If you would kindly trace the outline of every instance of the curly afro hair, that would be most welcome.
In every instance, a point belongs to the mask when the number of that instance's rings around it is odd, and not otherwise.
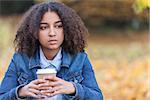
[[[47,3],[43,3],[37,4],[31,7],[25,14],[23,18],[17,31],[17,33],[14,42],[16,51],[21,52],[26,54],[30,57],[34,55],[40,44],[38,40],[38,33],[40,25],[41,20],[44,13],[50,10],[56,12],[60,18],[61,19],[64,31],[64,40],[62,44],[62,48],[67,52],[71,54],[75,54],[83,51],[86,45],[86,40],[88,33],[88,31],[80,17],[77,14],[73,9],[67,6],[62,3],[54,2],[51,2]]]

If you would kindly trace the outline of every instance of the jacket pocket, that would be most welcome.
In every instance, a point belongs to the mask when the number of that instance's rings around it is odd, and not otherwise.
[[[19,75],[18,80],[19,84],[26,84],[30,82],[31,81],[32,81],[31,77],[29,77],[29,75],[25,73],[18,73]]]
[[[64,79],[68,81],[70,82],[79,83],[81,83],[82,82],[84,78],[82,74],[82,71],[78,72],[75,72],[68,75],[69,76]]]

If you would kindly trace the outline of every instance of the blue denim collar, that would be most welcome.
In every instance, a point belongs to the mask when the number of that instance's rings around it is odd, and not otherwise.
[[[72,60],[72,55],[71,55],[68,53],[63,50],[65,49],[62,49],[62,62],[60,67],[64,67],[69,68],[70,65]]]
[[[35,54],[34,56],[29,59],[29,69],[35,68],[39,68],[37,67],[41,68],[40,61],[40,56],[39,49],[38,49]],[[62,62],[60,66],[60,67],[64,67],[69,68],[69,67],[71,63],[72,57],[71,58],[72,54],[71,56],[70,54],[65,52],[63,48],[62,49]]]
[[[35,68],[36,67],[40,67],[38,68],[42,67],[40,65],[40,60],[39,49],[38,49],[34,56],[32,56],[29,60],[29,69]]]

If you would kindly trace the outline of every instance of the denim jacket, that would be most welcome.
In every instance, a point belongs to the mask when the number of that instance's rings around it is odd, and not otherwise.
[[[63,94],[63,100],[103,100],[103,96],[101,91],[99,88],[98,84],[97,84],[93,69],[86,53],[85,52],[81,52],[74,55],[71,55],[63,50],[62,51],[62,63],[60,67],[60,69],[57,74],[57,77],[73,83],[75,87],[76,91],[75,95],[74,96],[66,94]],[[19,100],[22,99],[18,97],[18,88],[27,84],[32,81],[32,80],[37,79],[36,71],[41,68],[40,65],[40,61],[39,52],[38,49],[34,56],[30,58],[25,54],[16,52],[13,56],[13,57],[9,66],[7,72],[6,72],[0,87],[0,100]],[[28,97],[24,100],[35,100],[35,99],[31,97]]]

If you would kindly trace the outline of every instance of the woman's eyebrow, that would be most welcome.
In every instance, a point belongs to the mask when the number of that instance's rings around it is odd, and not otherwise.
[[[55,24],[62,22],[61,23],[63,22],[61,21],[56,21]]]
[[[41,22],[40,25],[44,24],[47,25],[49,24],[47,23]]]
[[[47,25],[49,24],[45,22],[41,22],[40,25],[45,24],[43,25]],[[55,24],[60,23],[62,23],[62,21],[56,21]]]

